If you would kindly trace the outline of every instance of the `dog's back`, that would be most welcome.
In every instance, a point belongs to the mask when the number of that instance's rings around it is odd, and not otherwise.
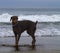
[[[17,21],[20,23],[17,23],[21,26],[24,26],[29,27],[27,26],[31,27],[35,26],[37,23],[38,22],[33,22],[28,20],[25,20],[21,21]]]
[[[17,31],[17,33],[19,29],[19,32],[25,32],[23,31],[30,29],[28,30],[36,29],[36,26],[37,22],[33,22],[28,20],[24,20],[22,21],[18,21],[18,22],[14,27],[13,25],[14,30],[12,31]],[[16,29],[15,30],[15,28],[16,28]]]

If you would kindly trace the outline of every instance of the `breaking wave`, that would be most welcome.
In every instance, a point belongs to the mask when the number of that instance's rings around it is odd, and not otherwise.
[[[30,20],[36,22],[34,21],[43,22],[60,22],[60,15],[20,15],[18,16],[19,20]],[[0,14],[0,22],[10,22],[10,17],[14,15],[12,15],[7,13],[2,13],[4,14]]]

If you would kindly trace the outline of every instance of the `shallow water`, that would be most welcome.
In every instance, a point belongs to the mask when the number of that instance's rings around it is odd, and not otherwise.
[[[7,52],[12,53],[17,53],[17,52],[20,53],[18,52],[23,53],[29,53],[27,52],[32,53],[30,52],[35,53],[39,52],[42,53],[51,53],[49,52],[53,53],[56,52],[60,52],[60,37],[36,37],[36,46],[34,50],[31,50],[33,49],[29,46],[27,45],[31,45],[31,41],[32,41],[31,37],[21,37],[20,42],[19,40],[19,45],[23,45],[21,46],[19,46],[19,51],[16,51],[15,48],[15,47],[6,46],[2,46],[2,44],[9,45],[15,45],[14,40],[15,42],[14,37],[8,37],[6,38],[0,38],[0,52],[5,53],[9,53]],[[22,46],[25,45],[27,46]]]

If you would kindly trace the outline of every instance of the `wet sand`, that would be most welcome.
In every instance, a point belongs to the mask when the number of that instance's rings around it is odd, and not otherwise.
[[[31,46],[30,48],[32,39],[31,37],[21,37],[19,44],[19,51],[16,51],[14,46],[15,42],[15,41],[14,37],[3,37],[5,38],[0,38],[0,53],[60,53],[60,37],[36,37],[36,44],[35,49],[32,50]]]

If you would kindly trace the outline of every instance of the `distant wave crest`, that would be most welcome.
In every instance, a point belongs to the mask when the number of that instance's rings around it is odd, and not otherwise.
[[[34,21],[43,22],[60,22],[60,15],[20,15],[18,16],[19,20],[30,20],[36,22]],[[10,17],[14,15],[12,15],[7,13],[4,13],[0,15],[0,22],[10,22]]]

